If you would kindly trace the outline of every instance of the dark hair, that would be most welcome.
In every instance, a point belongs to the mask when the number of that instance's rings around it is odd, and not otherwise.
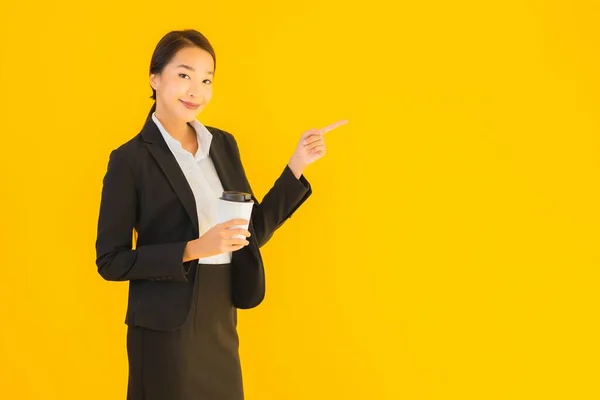
[[[214,49],[206,37],[196,30],[189,29],[178,31],[172,31],[166,34],[158,43],[152,55],[150,66],[150,74],[158,74],[162,72],[164,68],[171,60],[179,50],[183,48],[196,46],[206,51],[212,56],[215,70],[216,68],[216,57]],[[149,114],[150,115],[156,110],[156,91],[152,88],[152,95],[150,98],[155,100]]]

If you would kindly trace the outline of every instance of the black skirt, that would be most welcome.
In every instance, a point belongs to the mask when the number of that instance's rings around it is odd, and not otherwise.
[[[197,269],[190,271],[190,279],[194,279],[195,283],[193,302],[187,321],[180,329],[173,331],[158,331],[140,327],[128,327],[127,346],[129,365],[128,400],[240,400],[244,399],[237,330],[237,309],[232,305],[231,294],[231,264],[199,264]]]

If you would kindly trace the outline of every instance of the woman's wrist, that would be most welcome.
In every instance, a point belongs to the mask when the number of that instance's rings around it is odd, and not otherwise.
[[[303,164],[294,157],[292,156],[289,161],[288,164],[289,167],[297,179],[299,180],[307,166]]]
[[[199,243],[199,239],[200,238],[189,241],[186,245],[186,246],[184,250],[183,258],[183,262],[191,261],[192,260],[201,258],[200,254]]]

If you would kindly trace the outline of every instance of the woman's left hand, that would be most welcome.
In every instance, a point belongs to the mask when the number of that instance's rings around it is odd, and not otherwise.
[[[324,156],[326,152],[326,148],[324,134],[348,122],[347,120],[341,120],[320,129],[311,129],[303,133],[295,151],[290,159],[289,165],[297,178],[301,176],[306,167]]]

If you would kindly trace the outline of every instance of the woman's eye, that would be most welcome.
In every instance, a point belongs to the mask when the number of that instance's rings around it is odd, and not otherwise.
[[[189,77],[189,75],[181,73],[178,75],[181,77],[187,77],[185,76]]]
[[[210,84],[212,83],[212,81],[208,79],[205,79],[203,82],[203,83]]]

